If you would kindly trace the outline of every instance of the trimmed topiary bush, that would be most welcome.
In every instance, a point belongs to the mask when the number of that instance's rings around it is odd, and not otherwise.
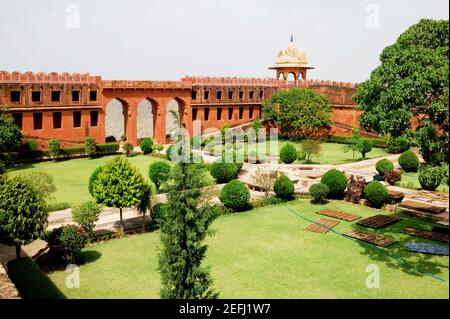
[[[337,198],[342,197],[347,186],[347,179],[344,173],[336,169],[331,169],[324,174],[321,179],[321,183],[325,184],[328,186],[329,190],[329,195],[333,198]]]
[[[101,211],[101,207],[94,201],[87,201],[72,209],[72,220],[83,227],[83,229],[89,236],[89,240],[93,239],[95,234],[94,233],[95,224],[99,217]]]
[[[154,144],[152,145],[152,149],[153,151],[157,151],[159,152],[163,150],[164,146],[161,144]]]
[[[238,173],[239,173],[237,164],[233,163],[223,163],[222,159],[219,159],[210,165],[209,169],[212,176],[213,176],[217,183],[226,183],[236,178],[237,178]]]
[[[329,192],[329,189],[327,185],[323,183],[318,183],[310,186],[309,191],[313,198],[314,202],[318,203],[322,203],[325,199]]]
[[[93,184],[95,180],[96,180],[98,175],[101,171],[101,166],[99,166],[93,171],[89,179],[88,184],[88,190],[91,195],[94,196],[93,193]]]
[[[295,189],[293,182],[286,176],[282,175],[275,181],[274,186],[274,191],[277,196],[278,197],[284,199],[290,199],[294,193]]]
[[[54,158],[55,159],[59,156],[61,151],[60,144],[59,140],[55,139],[50,139],[48,142],[48,149],[50,157]]]
[[[297,158],[298,156],[298,152],[295,146],[291,143],[287,143],[281,148],[280,153],[280,158],[282,162],[286,164],[290,164],[294,162]]]
[[[82,250],[85,246],[86,241],[86,237],[83,231],[82,227],[78,227],[74,225],[67,225],[54,229],[51,233],[48,240],[50,251],[63,260],[68,264],[74,263],[76,258],[76,254]]]
[[[298,160],[303,161],[301,160],[305,160],[306,156],[306,153],[302,151],[298,151],[297,156]]]
[[[419,174],[418,179],[420,184],[422,188],[426,190],[433,191],[437,189],[441,183],[443,179],[443,172],[442,167],[436,166],[435,167],[429,166],[421,166],[419,169]]]
[[[153,150],[152,145],[153,147],[153,143],[154,144],[152,139],[147,137],[148,138],[142,138],[140,142],[140,147],[143,154],[148,154],[152,152]]]
[[[384,175],[389,171],[393,169],[394,169],[394,165],[390,160],[386,159],[380,159],[376,164],[376,169],[380,175]]]
[[[401,155],[398,160],[399,165],[400,165],[405,172],[417,172],[419,167],[420,163],[418,156],[412,151],[408,150],[401,154]]]
[[[95,156],[97,152],[95,140],[93,137],[89,136],[88,135],[85,139],[84,144],[84,150],[85,154],[91,157]]]
[[[241,211],[247,209],[249,206],[250,196],[250,192],[246,185],[238,180],[232,180],[222,188],[219,198],[226,208],[232,209],[234,211]]]
[[[149,166],[149,176],[150,180],[154,183],[157,189],[158,190],[163,183],[169,179],[170,175],[171,167],[167,162],[163,161],[156,161]]]
[[[389,171],[385,174],[385,180],[388,184],[393,185],[398,182],[401,181],[401,173],[398,171],[394,169]]]
[[[386,201],[388,197],[388,192],[387,188],[380,182],[375,180],[371,182],[365,187],[364,192],[365,197],[368,201],[373,207],[380,208]]]

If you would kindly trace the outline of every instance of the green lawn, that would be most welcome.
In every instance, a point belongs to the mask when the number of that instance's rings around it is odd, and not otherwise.
[[[36,171],[43,171],[49,173],[54,179],[57,190],[54,194],[54,198],[52,199],[50,204],[61,203],[69,203],[71,206],[76,205],[88,200],[92,199],[88,191],[88,181],[91,174],[97,166],[104,164],[115,156],[107,156],[91,159],[86,158],[57,161],[57,162],[52,161],[36,163],[16,168],[7,172],[12,175]],[[136,166],[141,172],[144,178],[148,179],[148,166],[153,162],[157,160],[164,160],[159,158],[148,156],[140,155],[128,158],[132,164]]]
[[[421,189],[421,186],[418,180],[418,173],[414,173],[410,172],[409,173],[403,172],[402,175],[401,181],[397,184],[396,185],[407,188],[414,189]],[[449,186],[443,183],[438,187],[437,191],[444,192],[449,192]]]
[[[313,158],[313,164],[341,164],[351,162],[353,161],[353,157],[352,152],[345,153],[343,150],[344,145],[335,143],[321,143],[322,149],[321,156]],[[251,144],[245,146],[244,151],[246,154],[257,150],[261,153],[265,154],[269,154],[272,156],[278,156],[281,149],[288,141],[284,140],[279,140],[278,145],[270,142],[270,141]],[[366,154],[367,159],[389,155],[383,148],[373,148],[372,151]],[[221,154],[221,149],[222,145],[216,145],[215,151],[219,154]],[[355,160],[361,160],[361,153],[355,153]],[[300,142],[290,142],[295,144],[298,150],[300,150]],[[264,151],[264,143],[266,148]],[[300,163],[299,161],[294,163]]]
[[[276,205],[220,217],[211,227],[216,230],[215,235],[207,240],[209,247],[205,264],[210,266],[216,289],[222,298],[449,298],[449,257],[408,253],[404,247],[407,240],[427,241],[409,237],[398,232],[404,227],[411,226],[428,228],[432,225],[426,221],[410,219],[376,232],[391,235],[401,241],[387,249],[382,249],[413,264],[421,270],[443,278],[444,282],[406,270],[380,252],[351,241],[331,232],[323,235],[302,230],[310,223],[290,213],[283,205]],[[159,298],[159,274],[157,270],[157,255],[160,244],[158,231],[141,235],[136,235],[92,245],[84,249],[82,257],[88,261],[80,267],[80,289],[65,289],[66,272],[62,270],[47,272],[51,279],[68,298]],[[287,204],[300,214],[315,220],[320,216],[313,213],[327,207],[367,217],[381,212],[370,208],[334,201],[326,205],[312,205],[307,199],[300,199]],[[381,288],[369,289],[364,285],[367,277],[366,267],[372,264],[379,266]],[[355,226],[342,220],[335,229],[343,232]]]

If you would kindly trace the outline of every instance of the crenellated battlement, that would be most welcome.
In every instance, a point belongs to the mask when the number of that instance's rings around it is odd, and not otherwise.
[[[322,80],[303,80],[289,81],[280,79],[258,78],[230,77],[193,77],[189,76],[181,79],[181,81],[193,85],[225,85],[240,86],[238,85],[247,86],[247,85],[254,86],[261,86],[284,87],[298,87],[321,86],[332,86],[339,87],[356,88],[359,84],[353,83],[336,81]]]
[[[107,80],[102,82],[102,88],[105,89],[190,89],[191,87],[190,83],[185,83],[181,81],[142,81],[136,80],[138,81],[124,80]]]
[[[0,83],[97,83],[101,81],[101,76],[92,76],[87,73],[79,74],[81,73],[76,73],[70,74],[66,72],[64,73],[58,73],[54,72],[50,73],[39,72],[37,73],[29,72],[21,73],[16,71],[14,72],[0,71]]]

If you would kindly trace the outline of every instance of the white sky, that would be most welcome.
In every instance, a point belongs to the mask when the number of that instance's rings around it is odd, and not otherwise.
[[[184,75],[212,76],[274,77],[274,71],[266,69],[275,62],[276,51],[288,44],[292,32],[294,41],[305,51],[310,64],[317,68],[309,72],[309,78],[342,81],[359,82],[365,80],[378,62],[378,57],[382,49],[395,41],[399,34],[422,18],[448,19],[449,4],[447,0],[321,0],[317,1],[283,0],[47,0],[7,0],[0,3],[0,70],[14,71],[75,72],[88,72],[93,75],[100,75],[105,79],[177,80]],[[74,23],[66,11],[68,4],[76,4],[80,11],[79,28],[67,28],[66,22]],[[373,22],[377,10],[379,10],[379,28],[368,28],[366,21]]]

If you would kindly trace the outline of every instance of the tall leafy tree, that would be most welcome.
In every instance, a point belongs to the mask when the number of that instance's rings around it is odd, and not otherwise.
[[[280,128],[281,134],[289,138],[295,138],[300,136],[309,137],[313,135],[325,127],[327,128],[332,125],[331,116],[332,109],[326,97],[314,92],[313,90],[301,88],[295,88],[290,90],[277,92],[270,97],[270,99],[263,103],[262,110],[262,118],[270,121],[275,124]]]
[[[4,244],[16,247],[16,257],[20,257],[21,246],[29,244],[43,235],[46,228],[47,220],[47,215],[46,208],[43,196],[37,192],[33,184],[28,179],[23,176],[10,177],[4,176],[0,180],[0,242]]]
[[[429,148],[439,152],[445,149],[448,158],[448,146],[444,140],[448,141],[448,109],[445,105],[445,90],[449,84],[448,74],[449,70],[449,20],[435,20],[423,19],[400,35],[396,43],[385,48],[380,55],[380,65],[371,74],[368,80],[360,84],[357,92],[354,97],[358,105],[358,109],[364,111],[359,120],[363,128],[376,131],[382,134],[388,134],[394,138],[398,138],[405,134],[409,134],[412,128],[412,120],[415,116],[419,122],[418,132],[423,129],[422,135],[429,136],[421,141],[427,141],[440,146],[433,145]],[[419,140],[421,149],[424,150],[423,145]]]
[[[92,192],[97,201],[109,207],[119,208],[120,214],[120,223],[123,231],[124,227],[122,211],[124,207],[130,207],[137,206],[141,201],[147,186],[141,174],[126,158],[120,156],[113,159],[104,165],[93,182],[92,187]]]
[[[160,297],[167,299],[188,299],[215,298],[219,295],[213,291],[211,287],[213,281],[207,269],[200,265],[208,247],[202,243],[206,236],[212,234],[208,227],[218,215],[216,207],[201,201],[202,189],[207,183],[206,170],[201,164],[179,163],[172,169],[171,188],[168,195],[168,205],[165,218],[161,222],[161,232],[162,250],[159,255],[159,268],[161,275],[161,286]]]
[[[21,143],[22,136],[20,128],[16,124],[13,118],[5,114],[5,109],[0,107],[0,152],[6,152],[13,151],[16,147],[20,145]]]

